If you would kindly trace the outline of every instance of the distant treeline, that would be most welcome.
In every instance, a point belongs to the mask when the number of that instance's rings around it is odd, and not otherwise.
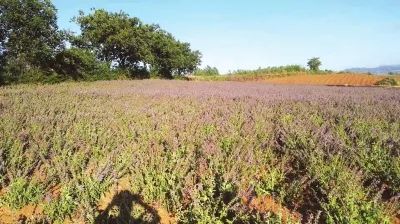
[[[193,51],[188,43],[178,41],[169,33],[156,25],[145,24],[135,17],[131,17],[123,12],[108,12],[104,10],[92,10],[89,15],[79,11],[79,15],[72,20],[80,26],[80,34],[76,34],[69,31],[60,30],[57,25],[57,10],[50,0],[0,0],[0,84],[38,82],[57,82],[67,80],[90,80],[128,78],[148,78],[152,76],[167,78],[192,73],[200,63],[201,55],[199,51]]]
[[[285,66],[276,66],[264,68],[260,68],[253,70],[236,70],[232,72],[230,72],[226,75],[250,75],[278,73],[285,73],[300,72],[304,72],[308,71],[307,69],[299,65],[287,65]],[[201,69],[197,69],[194,73],[195,76],[216,76],[220,75],[220,74],[217,68],[209,66],[204,67],[206,68]]]
[[[261,74],[280,73],[284,73],[301,72],[305,72],[308,70],[307,69],[299,65],[287,65],[285,66],[276,66],[272,67],[260,68],[253,70],[238,70],[228,73],[231,75],[250,75]]]
[[[318,74],[329,73],[333,73],[333,71],[329,70],[321,70],[320,71],[319,66],[315,69],[308,69],[300,65],[287,65],[283,66],[272,66],[264,68],[259,68],[251,70],[243,70],[241,69],[230,72],[226,75],[236,76],[236,75],[240,76],[241,75],[258,75],[279,74],[302,73],[313,73]],[[216,76],[220,75],[220,74],[217,68],[209,66],[205,66],[207,67],[201,69],[201,68],[197,69],[193,74],[196,76]]]

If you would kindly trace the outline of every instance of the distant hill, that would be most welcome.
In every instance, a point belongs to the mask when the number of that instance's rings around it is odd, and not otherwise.
[[[389,65],[385,66],[381,66],[374,68],[363,68],[365,67],[357,68],[352,68],[344,70],[347,72],[362,73],[385,74],[387,74],[391,72],[394,73],[399,73],[400,75],[400,65]]]

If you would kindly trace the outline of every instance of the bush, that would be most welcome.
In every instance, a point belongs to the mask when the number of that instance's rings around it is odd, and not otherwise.
[[[55,72],[51,71],[44,71],[40,69],[32,69],[27,71],[24,75],[19,77],[17,83],[45,83],[52,84],[61,82],[67,80],[67,78]]]
[[[375,85],[384,86],[397,86],[400,84],[393,78],[384,78],[384,79],[379,81],[375,83]]]
[[[0,84],[24,83],[55,83],[67,80],[65,77],[53,71],[49,70],[44,70],[38,67],[30,67],[23,63],[21,63],[17,60],[8,63],[3,69],[0,79]]]
[[[193,75],[198,76],[215,76],[220,75],[220,74],[217,68],[216,67],[206,66],[205,68],[201,69],[197,69],[194,73]]]
[[[56,72],[62,75],[67,79],[80,80],[94,80],[109,79],[110,69],[110,64],[98,61],[93,53],[88,50],[77,48],[72,48],[63,51],[56,56],[55,67]]]
[[[99,61],[92,52],[84,49],[74,48],[70,48],[58,53],[50,64],[51,69],[45,69],[37,67],[28,66],[23,60],[17,59],[7,61],[7,64],[4,66],[2,74],[0,78],[0,84],[25,83],[57,83],[69,80],[83,80],[88,81],[116,79],[115,74],[110,71],[110,64]]]

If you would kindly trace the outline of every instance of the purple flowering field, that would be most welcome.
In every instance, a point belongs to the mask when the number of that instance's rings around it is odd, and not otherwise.
[[[371,87],[342,87],[275,85],[246,82],[200,82],[157,80],[119,81],[84,83],[66,83],[54,85],[21,85],[0,88],[0,216],[9,218],[10,224],[21,217],[28,223],[51,223],[69,221],[91,223],[145,223],[397,223],[400,217],[400,89]],[[26,212],[33,205],[36,210]]]

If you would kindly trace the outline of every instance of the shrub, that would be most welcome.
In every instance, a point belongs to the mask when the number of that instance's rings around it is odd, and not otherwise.
[[[206,66],[205,68],[201,69],[197,69],[193,74],[193,75],[198,76],[215,76],[220,75],[218,69],[216,67]]]
[[[384,86],[398,86],[399,84],[394,78],[390,78],[388,77],[386,78],[385,78],[375,83],[375,85]]]
[[[33,66],[27,65],[24,59],[18,58],[14,58],[16,59],[11,59],[7,61],[7,62],[2,69],[2,80],[3,84],[20,83],[39,83],[39,82],[43,83],[52,82],[63,81],[61,76],[50,70],[45,70],[41,68]]]
[[[56,72],[62,75],[67,79],[80,80],[94,80],[109,79],[110,67],[108,63],[101,62],[97,60],[94,54],[88,50],[77,48],[70,48],[72,49],[67,49],[61,52],[56,56],[55,67]]]

